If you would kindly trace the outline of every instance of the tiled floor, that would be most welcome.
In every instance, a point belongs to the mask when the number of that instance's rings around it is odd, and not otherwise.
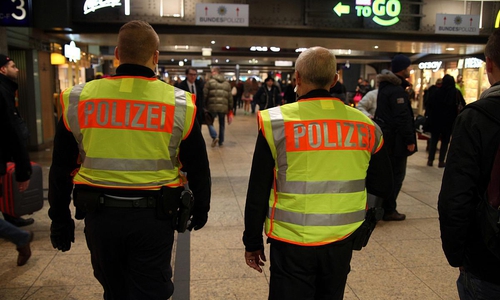
[[[409,158],[406,179],[398,200],[398,210],[407,214],[407,220],[402,222],[380,222],[373,234],[368,246],[361,251],[354,254],[345,294],[345,300],[376,300],[399,299],[411,300],[458,299],[454,284],[459,272],[448,265],[441,249],[437,209],[437,198],[443,169],[426,166],[425,141],[419,141],[420,151]],[[243,228],[243,215],[248,179],[257,131],[255,115],[243,116],[240,109],[232,124],[226,127],[226,140],[223,147],[211,147],[207,127],[202,128],[207,142],[213,182],[212,206],[207,225],[201,230],[190,234],[190,254],[189,291],[176,291],[173,300],[199,300],[203,299],[226,300],[254,300],[267,299],[269,276],[268,263],[261,274],[246,266],[243,256],[244,250],[241,240]],[[87,300],[102,299],[102,289],[93,276],[81,221],[77,221],[76,240],[69,252],[58,252],[52,248],[49,237],[50,222],[47,215],[48,205],[46,201],[44,208],[32,215],[37,222],[27,228],[36,232],[32,246],[33,256],[24,267],[16,267],[17,253],[13,244],[0,239],[0,299],[11,300],[27,299],[46,300],[70,299],[77,300]],[[45,178],[43,187],[47,187],[48,168],[51,160],[51,150],[32,153],[32,160],[42,163]]]

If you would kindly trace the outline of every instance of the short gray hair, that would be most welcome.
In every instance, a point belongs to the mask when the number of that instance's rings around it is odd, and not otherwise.
[[[324,87],[331,84],[334,80],[336,75],[336,58],[332,51],[322,47],[312,47],[301,53],[296,61],[295,69],[301,76],[302,81],[306,83],[311,84],[317,87]]]

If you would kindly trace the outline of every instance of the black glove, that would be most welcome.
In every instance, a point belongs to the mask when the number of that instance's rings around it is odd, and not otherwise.
[[[53,247],[64,252],[71,249],[71,243],[74,242],[74,236],[75,224],[73,219],[63,222],[57,221],[53,221],[50,228],[51,232],[50,236]]]
[[[208,219],[208,213],[204,213],[200,214],[195,214],[191,217],[190,222],[188,225],[187,230],[191,231],[193,229],[196,231],[204,227]]]

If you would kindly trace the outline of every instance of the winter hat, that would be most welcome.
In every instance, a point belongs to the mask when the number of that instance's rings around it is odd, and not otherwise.
[[[411,63],[410,59],[407,57],[401,54],[395,55],[391,62],[392,70],[393,73],[397,73],[409,67]]]
[[[0,67],[1,67],[5,66],[8,62],[12,60],[11,58],[3,54],[0,54]]]

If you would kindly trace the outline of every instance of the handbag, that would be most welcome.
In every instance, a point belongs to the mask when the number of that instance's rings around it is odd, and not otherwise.
[[[214,119],[214,118],[210,112],[205,108],[203,108],[203,116],[204,124],[209,125],[213,125]]]
[[[353,100],[355,103],[359,103],[357,102],[361,101],[362,97],[362,94],[360,92],[356,92],[356,93],[353,98]]]

